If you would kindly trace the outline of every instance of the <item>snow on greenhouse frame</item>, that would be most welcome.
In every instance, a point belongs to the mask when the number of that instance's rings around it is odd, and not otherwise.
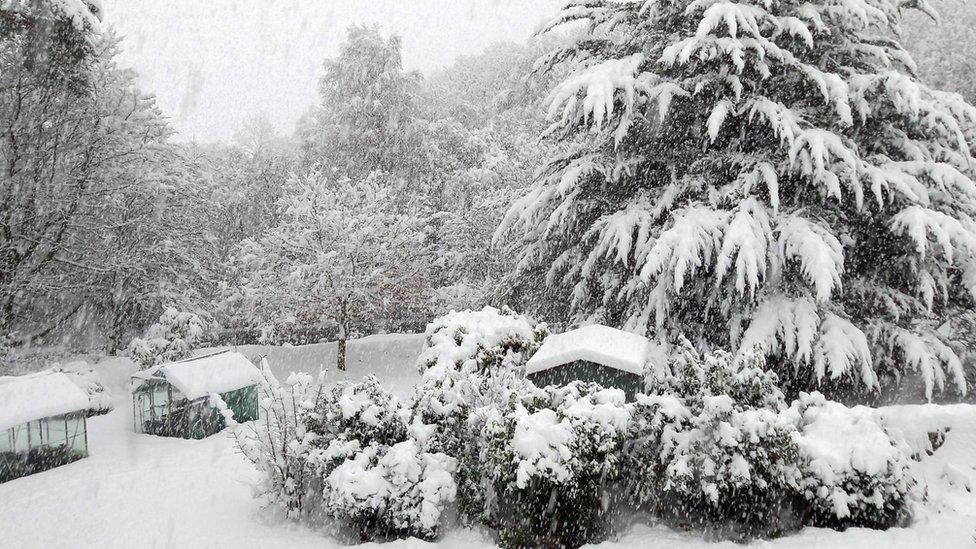
[[[595,382],[605,387],[614,387],[624,391],[628,401],[632,401],[636,393],[641,392],[644,384],[644,369],[654,347],[648,339],[642,336],[603,325],[590,325],[563,333],[548,336],[539,349],[526,364],[526,377],[538,387],[553,385],[562,386],[574,381]]]
[[[192,439],[201,439],[218,432],[226,426],[225,419],[209,399],[210,395],[217,394],[222,398],[238,423],[258,419],[258,384],[261,372],[243,354],[231,351],[222,351],[206,355],[159,365],[133,374],[133,420],[136,433]]]
[[[37,374],[0,378],[0,483],[48,470],[88,456],[87,426],[86,417],[89,400],[87,394],[78,387],[63,373],[51,372],[42,372]]]

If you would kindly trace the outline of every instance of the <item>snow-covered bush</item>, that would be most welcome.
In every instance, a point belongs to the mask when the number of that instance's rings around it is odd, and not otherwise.
[[[418,423],[408,426],[410,411],[401,405],[393,395],[383,389],[375,377],[370,376],[360,383],[342,383],[333,388],[308,418],[308,430],[314,434],[314,448],[307,458],[318,479],[315,496],[321,503],[321,513],[354,530],[362,541],[395,537],[414,536],[430,539],[437,535],[443,508],[454,500],[456,491],[454,479],[455,459],[443,453],[428,450],[431,428]]]
[[[383,389],[375,376],[367,376],[361,383],[341,383],[332,388],[325,397],[318,402],[313,415],[309,417],[308,427],[320,437],[320,442],[330,443],[333,438],[343,438],[350,441],[357,441],[363,448],[373,443],[384,445],[392,445],[407,439],[407,423],[409,412],[403,408],[395,396]]]
[[[426,330],[425,346],[417,361],[422,378],[413,400],[412,409],[423,423],[436,425],[435,444],[440,443],[448,451],[456,450],[458,441],[456,436],[473,408],[490,403],[505,403],[509,387],[520,384],[524,376],[524,364],[549,332],[544,324],[535,324],[528,318],[508,310],[486,307],[480,311],[451,312],[429,323]]]
[[[102,382],[99,373],[87,362],[83,360],[77,360],[53,367],[52,371],[65,373],[77,385],[88,394],[89,400],[88,417],[105,414],[113,410],[114,406],[112,398]]]
[[[337,463],[324,479],[323,504],[329,514],[356,529],[362,541],[394,537],[412,536],[429,539],[437,536],[444,508],[454,500],[456,490],[453,475],[456,460],[446,454],[425,452],[417,440],[408,439],[389,446],[373,442],[363,447],[356,439],[336,438],[322,455],[330,463]]]
[[[423,377],[415,392],[411,405],[415,420],[434,427],[428,444],[433,450],[445,452],[458,460],[456,477],[458,485],[460,513],[463,520],[480,520],[485,494],[480,472],[479,448],[485,417],[478,409],[505,404],[511,389],[524,384],[524,364],[549,332],[546,327],[509,310],[486,307],[479,311],[452,312],[434,320],[427,325],[425,346],[416,363]]]
[[[823,395],[802,393],[792,406],[792,411],[797,414],[801,431],[797,439],[803,472],[800,488],[802,496],[810,505],[805,511],[807,524],[819,526],[842,527],[854,526],[884,528],[899,524],[908,517],[908,505],[914,484],[909,472],[910,449],[887,434],[870,408],[859,406],[851,408],[825,399]]]
[[[207,324],[199,315],[190,312],[180,311],[168,306],[159,318],[146,332],[143,338],[133,338],[128,347],[128,352],[131,357],[144,368],[188,357],[192,349],[198,344],[203,341],[207,331]]]
[[[790,505],[800,473],[797,465],[798,449],[794,440],[797,430],[774,374],[763,369],[764,357],[760,349],[737,356],[719,351],[713,354],[698,354],[688,345],[665,371],[661,371],[648,382],[648,395],[637,395],[625,458],[626,483],[635,502],[657,513],[695,522],[722,524],[744,535],[771,534],[796,525],[788,523]]]
[[[551,547],[574,547],[601,540],[608,533],[614,481],[620,476],[619,457],[630,418],[630,409],[621,390],[602,388],[598,385],[575,382],[564,387],[531,388],[519,396],[513,396],[508,406],[498,410],[486,421],[481,459],[484,481],[488,487],[485,516],[489,525],[498,529],[500,545],[510,547],[544,546]]]
[[[283,384],[272,373],[265,358],[261,364],[259,411],[260,420],[241,425],[233,421],[232,414],[221,402],[215,402],[232,430],[241,451],[258,469],[261,479],[255,490],[257,496],[266,498],[270,505],[282,511],[288,518],[298,519],[305,511],[306,494],[313,480],[313,471],[308,459],[310,449],[317,436],[306,428],[316,406],[325,396],[322,376],[316,379],[307,374],[292,373]]]
[[[527,317],[506,309],[499,310],[493,307],[486,307],[479,311],[453,311],[429,323],[425,333],[425,347],[418,359],[418,367],[425,378],[442,377],[451,371],[484,374],[505,365],[522,365],[537,348],[548,333],[545,324],[537,324]]]

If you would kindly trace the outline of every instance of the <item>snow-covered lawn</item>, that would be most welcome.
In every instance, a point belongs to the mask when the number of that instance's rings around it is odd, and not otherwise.
[[[114,359],[100,365],[117,399],[114,412],[89,420],[90,457],[63,467],[0,485],[0,547],[32,548],[87,547],[329,547],[341,544],[324,533],[268,518],[250,492],[257,474],[234,449],[233,442],[226,434],[195,442],[133,434],[128,396],[120,390],[126,374],[124,362]],[[976,546],[976,460],[976,405],[940,406],[893,406],[879,410],[883,419],[902,426],[905,435],[917,449],[924,448],[928,431],[950,426],[944,444],[915,467],[929,485],[929,499],[910,528],[881,531],[854,529],[843,532],[810,528],[780,540],[753,543],[759,547],[808,547],[959,548]],[[372,336],[350,344],[349,370],[342,375],[329,368],[329,379],[357,379],[370,372],[395,393],[405,398],[418,376],[413,366],[423,338],[417,335]],[[334,343],[299,347],[237,347],[247,356],[266,354],[277,373],[297,370],[317,372],[320,362],[330,366],[335,355]],[[638,525],[602,547],[741,547],[731,543],[710,543],[694,532],[680,532],[658,525]],[[449,532],[437,547],[491,547],[491,540],[479,532],[461,529]],[[391,548],[431,546],[416,539],[383,545]]]

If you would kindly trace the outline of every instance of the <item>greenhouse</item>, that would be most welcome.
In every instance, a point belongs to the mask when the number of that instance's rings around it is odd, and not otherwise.
[[[634,396],[643,389],[644,371],[652,346],[646,337],[601,325],[592,325],[547,337],[539,349],[526,364],[526,377],[537,386],[564,385],[574,381],[594,382],[606,387],[620,388],[624,391],[628,400],[633,400]]]
[[[78,460],[88,455],[86,417],[89,400],[87,394],[79,388],[63,373],[45,372],[37,374],[0,378],[0,483],[43,471]]]
[[[220,431],[227,425],[219,410],[211,401],[210,395],[219,395],[233,413],[234,420],[241,422],[258,419],[258,383],[261,377],[259,370],[242,354],[229,350],[156,366],[133,375],[133,417],[135,432],[140,433],[194,439],[201,439]]]

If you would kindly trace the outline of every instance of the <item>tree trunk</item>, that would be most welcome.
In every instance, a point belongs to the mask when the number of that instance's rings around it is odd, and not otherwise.
[[[348,334],[347,327],[348,322],[347,307],[345,300],[340,305],[338,329],[337,369],[340,371],[346,371],[346,339]]]

